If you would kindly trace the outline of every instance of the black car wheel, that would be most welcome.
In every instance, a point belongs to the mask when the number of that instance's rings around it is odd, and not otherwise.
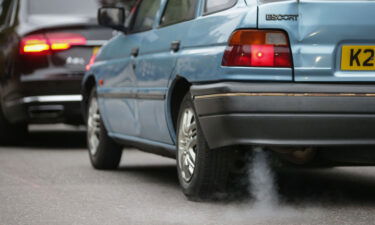
[[[122,152],[122,146],[116,143],[113,139],[108,136],[107,131],[105,127],[101,118],[98,103],[97,97],[95,88],[93,89],[90,96],[88,108],[87,113],[87,140],[89,152],[90,159],[93,167],[97,169],[116,169],[120,163]]]
[[[8,121],[5,117],[1,109],[0,110],[0,144],[4,145],[21,144],[25,141],[28,134],[28,125],[25,123],[19,123],[13,124]]]
[[[198,118],[194,109],[190,94],[189,92],[185,97],[181,105],[178,118],[177,129],[177,166],[179,181],[185,195],[191,200],[209,199],[221,196],[226,193],[226,187],[230,170],[231,162],[232,162],[230,152],[223,149],[209,149],[199,124]]]

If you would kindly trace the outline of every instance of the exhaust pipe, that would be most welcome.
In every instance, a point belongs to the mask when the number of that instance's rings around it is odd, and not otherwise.
[[[277,153],[281,157],[286,160],[290,162],[298,165],[302,165],[306,164],[310,162],[315,158],[316,154],[316,150],[312,148],[308,147],[304,148],[278,148],[273,147],[273,148],[269,149]]]

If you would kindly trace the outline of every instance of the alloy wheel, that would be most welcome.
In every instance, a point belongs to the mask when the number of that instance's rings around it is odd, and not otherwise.
[[[100,124],[100,116],[98,104],[97,99],[96,97],[93,97],[90,102],[88,113],[87,131],[88,139],[88,145],[90,152],[91,155],[95,155],[97,153],[99,145],[99,137],[101,129]]]
[[[197,125],[194,112],[191,108],[187,108],[184,112],[182,117],[180,121],[180,127],[178,135],[178,148],[179,166],[183,180],[186,182],[190,182],[194,174],[196,165],[197,137]]]

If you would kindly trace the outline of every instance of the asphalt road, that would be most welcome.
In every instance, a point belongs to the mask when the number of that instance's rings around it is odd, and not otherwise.
[[[278,172],[277,179],[281,203],[273,207],[255,207],[254,202],[246,197],[224,202],[208,202],[200,203],[187,201],[180,190],[176,174],[175,161],[134,150],[125,150],[120,168],[116,171],[98,171],[91,168],[85,146],[85,133],[78,130],[68,130],[64,128],[44,131],[41,127],[33,127],[32,138],[27,145],[4,147],[0,148],[0,225],[49,225],[53,224],[76,225],[113,225],[120,224],[131,225],[136,224],[149,225],[158,224],[162,225],[175,224],[198,225],[239,224],[294,224],[298,225],[305,224],[375,224],[375,168],[367,167],[358,167],[315,170],[293,170]]]

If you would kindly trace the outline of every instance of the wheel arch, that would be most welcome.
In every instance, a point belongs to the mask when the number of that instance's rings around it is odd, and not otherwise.
[[[168,95],[167,102],[167,112],[168,112],[167,116],[171,135],[174,142],[176,141],[176,137],[177,121],[180,108],[182,101],[184,97],[189,91],[192,84],[184,77],[177,75],[171,84]]]
[[[88,103],[89,98],[92,90],[96,85],[96,80],[94,75],[90,75],[83,81],[81,95],[82,93],[82,105],[81,103],[82,113],[84,118],[86,121],[86,115]]]

